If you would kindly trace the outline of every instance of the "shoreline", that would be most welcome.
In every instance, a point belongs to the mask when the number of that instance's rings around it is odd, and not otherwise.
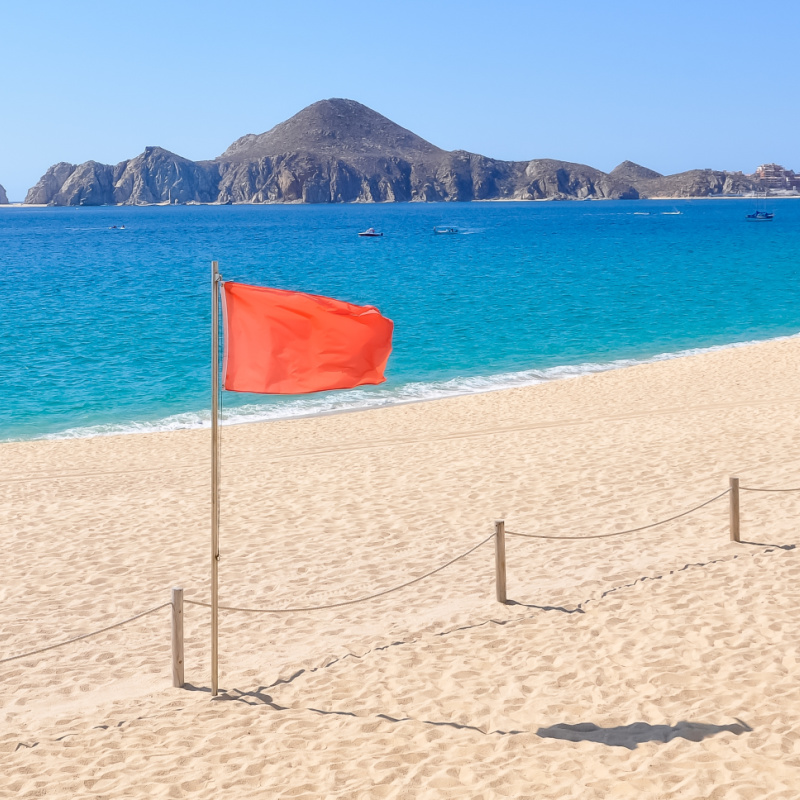
[[[307,400],[290,401],[274,406],[264,405],[264,410],[241,417],[243,410],[258,404],[223,407],[222,412],[228,412],[228,418],[222,417],[219,424],[226,428],[289,421],[299,419],[312,419],[433,402],[459,397],[488,394],[576,379],[634,367],[693,357],[715,352],[789,340],[800,337],[799,331],[791,334],[660,353],[647,358],[615,359],[605,362],[585,362],[550,367],[431,382],[410,382],[399,386],[395,390],[411,392],[425,386],[431,394],[426,397],[405,397],[401,395],[375,399],[369,395],[364,398],[336,408],[323,408],[313,411],[291,411],[290,403],[314,403]],[[43,434],[32,437],[0,439],[0,445],[15,442],[62,441],[160,433],[184,430],[207,430],[210,426],[210,409],[197,411],[181,411],[153,421],[109,423],[68,428],[60,432]],[[335,403],[344,393],[325,397]],[[475,386],[481,382],[495,382],[495,385]],[[473,383],[473,388],[467,388],[464,384]]]
[[[11,202],[7,204],[0,204],[0,209],[69,208],[147,208],[162,207],[207,206],[221,207],[228,206],[389,206],[404,204],[435,205],[446,205],[449,201],[412,201],[373,202],[355,201],[348,203],[305,203],[301,201],[275,202],[234,202],[228,203],[189,201],[185,203],[173,203],[165,202],[153,203],[85,205],[27,204],[23,202]],[[605,198],[594,197],[580,198],[576,197],[560,198],[553,197],[524,199],[520,198],[495,198],[464,201],[468,203],[530,203],[565,202],[617,202],[634,203],[654,201],[737,200],[763,199],[759,193],[744,195],[719,195],[648,197],[635,199]],[[770,195],[767,200],[800,200],[800,193],[792,195]]]

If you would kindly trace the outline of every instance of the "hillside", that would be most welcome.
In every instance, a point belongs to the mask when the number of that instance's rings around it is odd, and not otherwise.
[[[631,161],[625,161],[615,167],[609,175],[619,180],[625,181],[636,182],[663,177],[660,173],[642,166]]]
[[[504,161],[461,150],[445,151],[362,104],[347,99],[330,99],[314,103],[266,132],[241,136],[216,159],[194,162],[158,147],[148,147],[141,155],[112,166],[89,161],[79,165],[60,163],[51,167],[28,193],[25,202],[58,205],[148,204],[157,203],[302,203],[578,199],[631,199],[667,196],[706,196],[753,189],[752,181],[741,175],[702,169],[667,177],[626,160],[609,174],[586,165],[548,159]]]
[[[295,152],[311,153],[337,158],[345,154],[357,157],[389,157],[417,160],[426,156],[440,157],[444,151],[360,103],[345,99],[331,99],[314,103],[289,119],[260,135],[249,134],[238,139],[216,161],[233,162],[251,161],[268,156],[274,157]]]

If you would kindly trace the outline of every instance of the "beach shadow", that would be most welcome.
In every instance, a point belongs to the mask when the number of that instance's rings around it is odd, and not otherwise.
[[[325,710],[309,707],[307,710],[311,711],[318,714],[325,715],[341,716],[358,717],[359,715],[353,712],[340,711],[330,710]]]
[[[290,677],[286,678],[279,678],[274,682],[268,686],[263,688],[269,689],[282,684],[289,684],[291,683],[302,675],[307,671],[304,669],[299,669],[294,672]]]
[[[232,701],[241,702],[253,706],[257,706],[261,705],[268,706],[275,710],[288,710],[288,707],[281,706],[274,702],[273,698],[264,692],[267,687],[262,686],[257,689],[250,691],[242,691],[234,688],[229,691],[221,692],[216,699],[220,701]]]
[[[754,546],[769,548],[773,548],[788,551],[796,549],[797,545],[793,544],[784,545],[772,544],[761,543],[748,541],[741,541],[738,543]]]
[[[505,605],[511,606],[520,606],[520,607],[546,611],[556,611],[568,614],[582,614],[586,613],[580,606],[570,609],[564,607],[547,605],[547,606],[523,603],[518,601],[507,599]]]
[[[485,736],[498,735],[505,736],[523,734],[527,731],[519,730],[508,730],[510,731],[498,730],[488,731],[476,726],[460,723],[445,721],[436,721],[420,719],[409,717],[396,718],[386,714],[380,713],[375,716],[393,723],[412,722],[416,722],[427,725],[442,727],[449,727],[460,730],[467,730],[476,732]]]
[[[188,691],[198,692],[211,693],[211,687],[194,685],[186,681],[181,688]]]
[[[665,725],[651,725],[647,723],[639,722],[628,725],[609,728],[602,728],[592,723],[581,723],[574,725],[562,723],[546,728],[539,728],[536,733],[540,738],[550,738],[576,742],[589,741],[610,746],[625,747],[631,750],[635,749],[639,744],[653,741],[666,743],[678,738],[698,742],[722,732],[729,732],[737,735],[754,730],[738,718],[736,724],[719,726],[710,724],[682,721],[673,726]]]
[[[488,731],[478,727],[466,724],[443,721],[419,720],[418,721],[427,725],[443,727],[450,727],[459,730],[467,730],[476,732],[485,736],[492,735],[500,735],[505,736],[522,734],[526,731],[516,730],[505,731],[501,730]],[[379,715],[384,717],[388,719],[385,715]]]
[[[218,702],[233,701],[242,702],[252,706],[261,705],[268,706],[276,710],[287,710],[287,707],[280,706],[274,702],[272,697],[264,692],[271,687],[261,686],[259,688],[251,691],[242,691],[234,688],[229,691],[220,688],[218,696],[210,698],[213,702]],[[188,691],[211,693],[211,688],[204,686],[196,686],[190,683],[185,683],[182,688]]]

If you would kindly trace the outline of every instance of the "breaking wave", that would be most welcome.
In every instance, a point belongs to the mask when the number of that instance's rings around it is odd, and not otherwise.
[[[605,362],[594,362],[502,373],[485,376],[461,377],[441,381],[411,382],[395,386],[368,387],[268,402],[223,407],[221,417],[222,425],[229,425],[307,417],[364,410],[535,385],[555,380],[569,379],[633,366],[751,345],[764,341],[780,341],[800,336],[796,334],[763,340],[753,340],[665,353],[643,359],[618,359]],[[195,412],[184,412],[153,421],[114,423],[72,428],[36,437],[40,439],[61,439],[198,429],[210,427],[210,409]]]

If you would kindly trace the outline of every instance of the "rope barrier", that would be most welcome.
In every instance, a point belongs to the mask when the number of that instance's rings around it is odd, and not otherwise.
[[[740,486],[741,490],[757,492],[791,492],[800,491],[800,487],[796,488],[782,489],[772,489],[760,488],[746,487]]]
[[[543,535],[518,533],[506,530],[506,534],[526,538],[564,540],[569,541],[573,540],[602,539],[637,532],[661,525],[687,515],[702,508],[719,499],[730,492],[730,488],[729,488],[707,501],[695,507],[667,519],[632,529],[628,530],[604,534],[577,536],[569,536],[565,537],[561,536]]]
[[[404,589],[434,575],[471,554],[496,536],[494,532],[470,549],[440,566],[424,574],[397,586],[356,599],[323,605],[275,609],[266,609],[226,606],[219,606],[219,610],[250,613],[264,613],[275,614],[305,612],[340,608],[373,600]],[[602,534],[575,536],[556,536],[544,534],[528,534],[505,530],[508,535],[525,538],[566,541],[601,539],[630,534],[656,527],[686,516],[707,506],[731,492],[730,487],[697,506],[663,520],[626,530]],[[116,629],[171,605],[171,602],[166,602],[129,618],[97,630],[21,654],[1,659],[0,664],[30,657],[42,653]],[[800,488],[774,489],[750,487],[738,487],[743,490],[757,492],[800,492]],[[184,599],[185,603],[202,607],[210,608],[212,604],[196,600]]]
[[[119,627],[173,604],[167,602],[122,621],[89,633],[78,636],[62,642],[41,648],[22,654],[2,659],[0,659],[0,664],[29,657],[44,652],[75,642],[94,636]]]
[[[441,566],[423,575],[413,579],[399,586],[388,589],[365,597],[333,604],[296,608],[274,609],[258,609],[224,606],[219,606],[219,610],[255,613],[289,613],[332,609],[356,604],[380,597],[405,588],[425,579],[441,571],[469,555],[494,537],[494,532],[472,548]],[[185,599],[184,603],[211,608],[210,603]]]

